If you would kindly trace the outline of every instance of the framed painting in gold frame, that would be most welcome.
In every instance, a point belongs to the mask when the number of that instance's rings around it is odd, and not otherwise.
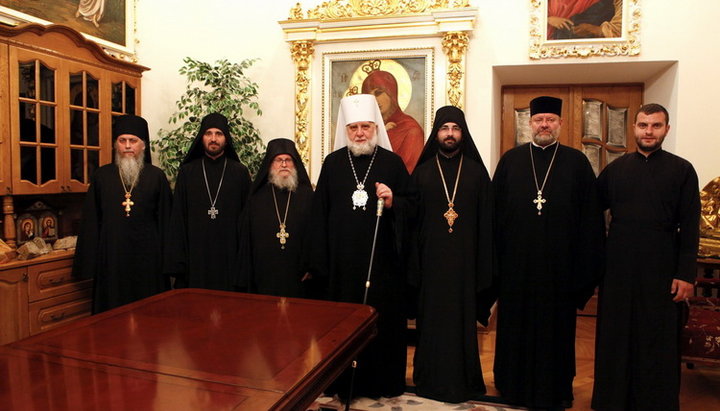
[[[429,130],[434,109],[434,77],[435,49],[431,48],[408,49],[364,50],[345,52],[330,52],[322,54],[322,139],[323,157],[332,151],[334,144],[337,116],[340,101],[344,96],[362,93],[375,94],[383,115],[389,105],[395,106],[401,112],[394,115],[405,114],[414,118],[423,130],[423,136]],[[397,85],[397,95],[390,93],[382,95],[376,86],[378,79],[386,79],[391,77]],[[396,126],[389,121],[385,126],[391,128]],[[376,80],[369,81],[369,76]]]
[[[59,24],[70,27],[101,46],[111,55],[127,60],[135,61],[136,0],[118,0],[114,1],[102,0],[38,0],[30,2],[25,0],[0,0],[0,22],[12,25],[17,25],[30,22],[44,25]]]
[[[531,59],[603,56],[632,56],[640,54],[640,11],[639,0],[530,0],[531,7],[530,18],[530,46],[529,55]]]

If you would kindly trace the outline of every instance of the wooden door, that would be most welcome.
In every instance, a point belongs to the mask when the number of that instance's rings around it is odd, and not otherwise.
[[[535,97],[545,95],[561,98],[563,102],[562,116],[563,120],[559,141],[563,144],[584,151],[597,175],[609,162],[625,153],[634,150],[636,145],[634,137],[632,124],[643,99],[643,86],[639,84],[624,84],[622,85],[588,85],[536,86],[507,86],[502,89],[503,100],[501,152],[503,153],[516,146],[531,141],[529,102]]]

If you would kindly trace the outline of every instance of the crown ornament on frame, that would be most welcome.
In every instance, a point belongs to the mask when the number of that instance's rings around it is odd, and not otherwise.
[[[301,4],[297,3],[290,11],[289,20],[317,19],[322,20],[345,18],[379,16],[386,16],[421,13],[433,10],[453,9],[469,7],[469,0],[332,0],[321,3],[323,4],[307,11],[304,17]]]

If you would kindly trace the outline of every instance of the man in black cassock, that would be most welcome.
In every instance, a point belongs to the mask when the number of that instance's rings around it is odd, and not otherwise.
[[[303,266],[302,253],[305,247],[306,228],[312,203],[313,190],[308,175],[293,141],[288,139],[280,138],[269,141],[266,153],[252,187],[249,199],[243,215],[241,233],[242,238],[241,255],[239,259],[241,271],[236,285],[242,289],[261,294],[290,297],[309,297],[305,289],[310,282]]]
[[[131,115],[117,117],[113,130],[115,162],[98,168],[93,175],[84,201],[82,221],[74,260],[73,271],[74,276],[85,279],[94,278],[93,313],[99,313],[162,292],[168,288],[168,281],[162,274],[163,249],[171,208],[171,191],[163,170],[151,165],[148,126],[143,118]]]
[[[649,104],[640,108],[633,123],[638,152],[625,154],[607,166],[598,179],[599,195],[602,207],[610,210],[611,220],[607,241],[606,272],[600,287],[599,311],[596,337],[595,376],[592,407],[597,410],[679,410],[680,358],[678,343],[684,300],[693,294],[699,238],[700,203],[697,174],[688,161],[661,149],[661,145],[670,128],[668,112],[659,104]]]
[[[189,287],[222,290],[233,290],[235,262],[238,254],[239,240],[238,226],[240,215],[247,198],[251,182],[248,170],[240,161],[233,147],[227,118],[219,113],[212,113],[203,118],[199,131],[179,170],[174,193],[170,232],[169,253],[165,271],[176,278],[175,287]]]
[[[410,264],[409,283],[419,290],[417,323],[418,339],[414,360],[414,381],[418,395],[442,401],[456,403],[479,397],[486,393],[480,362],[477,337],[477,319],[486,322],[488,317],[478,318],[477,310],[479,293],[492,283],[492,189],[488,173],[472,139],[462,111],[454,106],[444,106],[437,111],[431,133],[411,178],[419,194],[419,202],[416,223],[413,234],[414,252]]]
[[[562,100],[544,96],[530,102],[532,142],[510,149],[500,160],[493,179],[496,221],[495,232],[498,262],[498,317],[494,377],[496,388],[507,401],[533,408],[563,409],[572,407],[572,382],[575,375],[575,347],[576,309],[582,309],[593,293],[600,273],[603,221],[595,190],[595,175],[583,152],[560,144],[557,140],[561,125]]]
[[[312,231],[311,273],[328,283],[328,298],[333,301],[359,303],[363,301],[376,221],[376,204],[379,197],[383,200],[384,212],[380,218],[367,303],[375,308],[379,314],[378,335],[359,356],[353,396],[388,397],[404,393],[405,383],[406,355],[404,296],[406,279],[400,259],[400,237],[408,200],[403,196],[410,180],[401,157],[389,151],[390,144],[375,97],[362,94],[346,97],[341,100],[335,139],[335,150],[325,158],[314,195],[311,222]],[[327,391],[347,398],[349,385],[348,371]]]

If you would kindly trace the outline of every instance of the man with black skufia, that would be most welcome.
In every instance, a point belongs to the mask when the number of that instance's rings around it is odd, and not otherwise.
[[[240,273],[235,286],[256,293],[288,297],[307,297],[314,296],[309,288],[310,280],[303,266],[302,254],[305,247],[306,229],[312,202],[313,189],[303,163],[293,141],[288,139],[278,138],[268,142],[266,153],[251,189],[250,197],[243,213],[241,228],[241,251],[239,259]]]
[[[238,227],[240,215],[247,198],[251,182],[248,170],[240,161],[233,146],[227,118],[219,113],[212,113],[202,119],[200,129],[179,170],[175,188],[171,221],[168,258],[164,270],[176,279],[176,287],[190,287],[223,290],[233,290],[235,261],[238,255],[239,239]]]
[[[379,315],[377,336],[359,356],[353,396],[390,397],[403,394],[405,387],[406,352],[404,295],[406,280],[403,267],[399,258],[403,223],[408,201],[404,194],[409,183],[409,177],[402,159],[390,151],[390,144],[375,97],[371,95],[361,94],[343,98],[340,103],[335,139],[335,150],[325,158],[314,195],[311,220],[312,234],[312,247],[310,255],[311,273],[328,283],[328,300],[344,302],[362,303],[373,245],[376,244],[367,299],[367,303],[375,308]],[[347,397],[351,374],[347,371],[327,392]],[[378,219],[375,212],[378,198],[382,199],[383,215]],[[376,243],[373,239],[378,221]]]
[[[680,376],[679,334],[682,328],[686,299],[693,295],[699,239],[700,200],[697,174],[689,161],[662,149],[662,144],[670,128],[668,111],[660,104],[646,104],[639,109],[633,126],[638,151],[625,154],[607,166],[598,178],[598,189],[602,207],[609,210],[611,217],[607,241],[606,272],[600,287],[594,381],[592,408],[598,410],[679,410]]]
[[[487,324],[487,312],[478,313],[478,307],[484,306],[481,293],[490,286],[492,279],[492,190],[490,178],[466,124],[464,113],[458,107],[446,106],[437,111],[432,130],[411,179],[420,194],[409,274],[409,283],[419,291],[417,323],[418,339],[414,360],[413,378],[418,395],[442,401],[457,403],[480,397],[486,392],[481,368],[477,337],[477,320]]]
[[[571,408],[573,399],[572,384],[575,374],[575,337],[577,309],[582,309],[593,293],[600,276],[604,224],[596,193],[594,173],[588,160],[581,151],[560,144],[558,140],[562,123],[562,99],[544,96],[530,101],[532,141],[514,148],[505,153],[498,164],[493,181],[495,201],[495,240],[498,262],[498,316],[494,378],[496,387],[505,400],[531,408],[550,409]]]
[[[125,115],[117,118],[113,128],[114,162],[98,168],[93,175],[84,201],[82,221],[74,260],[73,273],[77,278],[94,279],[93,312],[97,313],[157,294],[169,288],[169,282],[162,275],[163,247],[170,216],[172,195],[164,172],[151,164],[149,135],[147,122],[143,118],[132,115]]]

